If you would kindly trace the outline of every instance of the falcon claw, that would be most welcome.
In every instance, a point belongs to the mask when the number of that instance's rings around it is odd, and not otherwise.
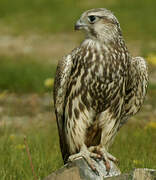
[[[99,173],[94,164],[94,160],[92,159],[98,159],[102,158],[102,156],[98,154],[91,152],[86,148],[83,148],[79,153],[71,155],[70,157],[69,155],[68,161],[72,161],[78,158],[83,157],[86,161],[88,164],[88,165],[92,170],[95,174],[99,176]]]
[[[118,163],[119,161],[113,156],[109,153],[108,153],[104,147],[97,146],[93,146],[88,149],[92,152],[98,153],[96,154],[100,155],[104,162],[106,169],[106,170],[108,173],[109,175],[110,168],[111,168],[109,160],[115,162],[113,163]]]
[[[98,176],[100,176],[100,175],[97,169],[95,167],[94,173]]]
[[[110,169],[110,165],[109,161],[105,161],[105,165],[107,173],[109,174]]]

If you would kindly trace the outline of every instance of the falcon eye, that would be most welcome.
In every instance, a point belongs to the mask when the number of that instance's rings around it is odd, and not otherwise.
[[[96,16],[92,15],[87,17],[89,18],[88,19],[90,23],[94,23],[96,20]]]

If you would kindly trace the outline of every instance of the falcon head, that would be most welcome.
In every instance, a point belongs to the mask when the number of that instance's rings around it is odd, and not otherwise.
[[[81,29],[85,31],[88,38],[94,39],[105,40],[111,40],[117,37],[119,37],[120,34],[121,36],[121,31],[119,23],[117,19],[113,14],[112,12],[106,9],[102,8],[97,8],[99,9],[92,9],[85,12],[81,15],[80,19],[76,22],[75,26],[75,30],[81,30]]]

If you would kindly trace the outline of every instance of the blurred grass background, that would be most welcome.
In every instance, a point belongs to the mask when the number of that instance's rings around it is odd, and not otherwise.
[[[132,55],[143,56],[148,60],[149,66],[150,81],[146,100],[144,106],[137,116],[133,117],[120,131],[111,150],[112,154],[119,158],[120,162],[120,167],[123,172],[129,171],[135,167],[140,167],[155,168],[156,157],[155,153],[156,147],[156,135],[155,131],[156,127],[156,35],[155,31],[156,27],[155,19],[156,15],[156,0],[91,0],[52,0],[16,0],[12,1],[6,0],[1,0],[0,3],[0,145],[0,177],[4,180],[20,179],[24,180],[33,179],[33,177],[24,143],[24,137],[26,135],[36,173],[39,179],[41,179],[61,166],[62,162],[58,142],[58,136],[53,107],[52,88],[57,61],[64,55],[68,53],[81,42],[83,38],[83,34],[73,31],[74,24],[83,11],[91,8],[104,7],[112,10],[119,20],[126,43]]]
[[[62,0],[21,0],[10,1],[8,0],[0,0],[0,45],[1,49],[0,56],[0,61],[7,62],[8,66],[8,71],[2,62],[0,69],[0,76],[2,76],[0,83],[0,89],[8,89],[12,91],[19,91],[18,86],[12,85],[12,82],[20,84],[21,91],[27,91],[32,92],[34,91],[43,92],[42,84],[38,82],[37,78],[33,78],[33,72],[35,77],[36,72],[32,66],[41,66],[45,72],[40,75],[38,77],[39,81],[41,77],[45,78],[49,76],[49,67],[52,67],[51,76],[54,76],[53,69],[54,65],[56,66],[55,62],[79,43],[83,36],[79,33],[74,33],[73,28],[74,24],[84,10],[91,8],[101,7],[105,7],[112,10],[118,18],[123,30],[123,34],[130,49],[134,55],[139,54],[146,57],[150,53],[155,52],[155,43],[156,35],[155,31],[156,27],[155,19],[156,15],[156,1],[154,0],[112,0],[107,0],[104,2],[100,0],[94,0],[91,2],[88,0],[83,1],[73,0],[64,1]],[[51,63],[46,72],[45,65],[37,64],[40,61],[45,62],[45,59]],[[29,73],[22,73],[25,68],[25,64],[30,64]],[[16,81],[14,75],[12,77],[12,72],[16,72],[19,77],[24,78],[23,84],[21,79],[16,77]],[[70,39],[69,46],[65,47],[68,40]],[[60,34],[64,34],[64,37],[60,38]],[[32,86],[32,84],[38,84],[38,86]],[[8,81],[8,76],[13,78],[9,78],[11,82]],[[54,50],[56,54],[52,54]],[[19,72],[16,68],[20,68]],[[13,60],[13,63],[8,62]],[[13,64],[16,63],[17,67]],[[1,70],[5,68],[5,71]]]
[[[156,2],[153,0],[136,0],[107,0],[103,1],[99,0],[95,0],[91,1],[87,0],[84,1],[80,0],[70,0],[66,1],[60,0],[52,0],[54,1],[46,0],[17,0],[13,1],[5,0],[1,0],[0,13],[1,23],[9,27],[15,34],[32,32],[33,31],[44,33],[50,33],[67,32],[72,31],[72,26],[76,20],[84,10],[91,8],[104,7],[111,9],[119,19],[124,30],[124,33],[128,38],[144,40],[156,38],[156,35],[153,29],[156,28],[155,18],[156,12],[155,13]]]

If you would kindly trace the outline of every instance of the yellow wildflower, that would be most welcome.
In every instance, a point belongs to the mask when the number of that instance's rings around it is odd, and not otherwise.
[[[23,144],[19,144],[15,146],[15,149],[21,150],[25,149],[25,145]]]
[[[11,141],[12,139],[12,142],[15,138],[15,135],[13,134],[12,133],[9,137]]]
[[[156,66],[156,54],[149,54],[147,58],[147,61],[151,64]]]
[[[4,99],[7,95],[7,91],[2,91],[4,92],[0,92],[0,99]]]
[[[141,161],[137,160],[133,160],[133,164],[137,165],[141,165],[143,163]]]
[[[50,88],[48,87],[52,87],[54,83],[54,79],[52,78],[47,78],[44,82],[45,87]]]
[[[150,122],[146,125],[145,129],[150,128],[151,128],[155,129],[156,127],[156,122],[152,121]]]

